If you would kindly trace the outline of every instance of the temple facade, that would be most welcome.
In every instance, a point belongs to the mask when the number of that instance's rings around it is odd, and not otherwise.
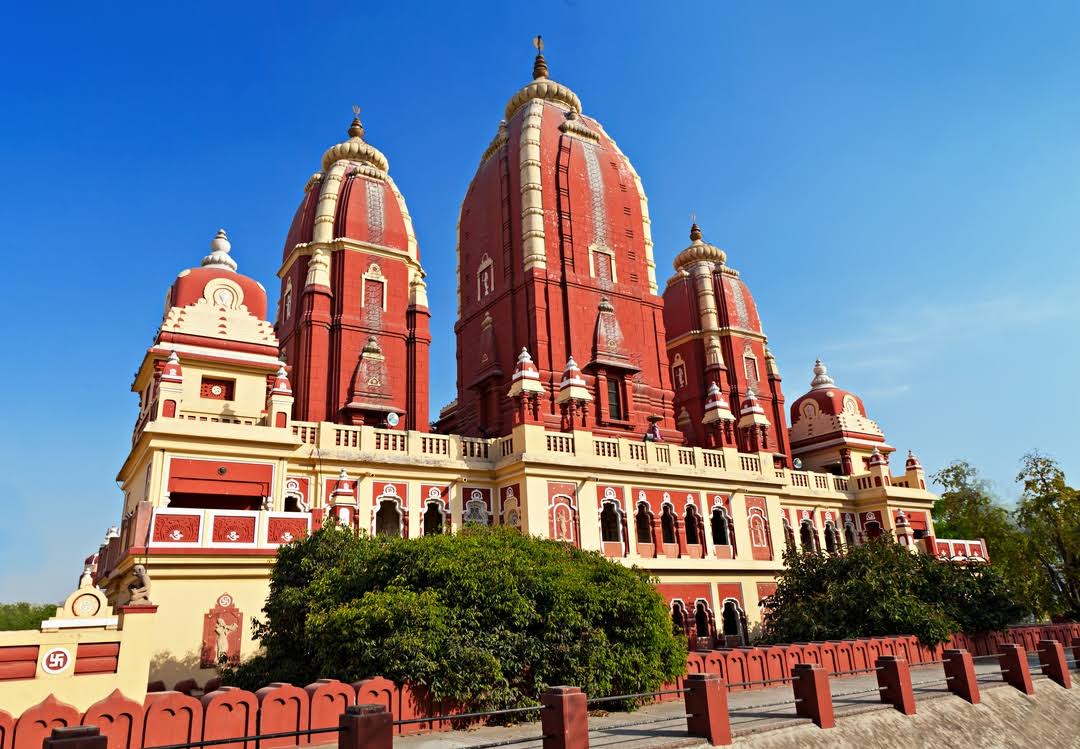
[[[532,81],[511,96],[462,203],[458,229],[457,398],[430,421],[428,411],[429,308],[419,250],[404,197],[390,176],[388,158],[367,142],[358,117],[345,140],[329,148],[307,183],[284,245],[276,316],[271,322],[266,288],[239,272],[229,238],[220,230],[200,264],[179,274],[169,289],[163,320],[132,384],[140,402],[129,455],[117,475],[125,497],[121,518],[86,564],[112,605],[123,605],[137,564],[152,578],[161,646],[151,666],[151,679],[208,678],[222,657],[235,661],[255,651],[250,623],[261,611],[276,550],[333,519],[361,533],[410,537],[453,532],[468,523],[503,525],[586,548],[656,575],[675,622],[701,644],[741,644],[760,622],[760,601],[773,591],[785,547],[836,552],[888,532],[917,553],[987,559],[983,542],[936,539],[924,470],[912,453],[900,461],[858,396],[837,386],[821,361],[813,364],[808,390],[789,406],[750,287],[695,223],[662,289],[657,280],[646,193],[631,163],[571,89],[552,80],[543,53],[536,55]]]

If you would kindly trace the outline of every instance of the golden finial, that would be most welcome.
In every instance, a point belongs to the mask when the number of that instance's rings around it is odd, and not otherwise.
[[[692,222],[692,226],[690,232],[690,237],[691,241],[698,241],[702,239],[702,233],[696,222],[696,212],[691,211],[690,215]]]
[[[537,50],[537,54],[534,63],[533,73],[534,79],[544,78],[548,78],[548,68],[543,53],[544,44],[541,35],[537,35],[533,41],[533,45]]]
[[[352,138],[362,138],[364,134],[364,129],[359,117],[360,109],[359,105],[354,104],[352,108],[354,114],[354,118],[348,131],[348,135]]]

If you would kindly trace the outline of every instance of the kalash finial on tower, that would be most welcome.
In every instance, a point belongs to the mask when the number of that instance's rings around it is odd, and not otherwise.
[[[231,244],[228,240],[224,229],[219,229],[216,235],[210,244],[211,249],[211,253],[203,258],[201,265],[204,267],[213,267],[224,268],[235,272],[238,266],[235,260],[230,257]]]
[[[348,135],[352,138],[362,138],[364,135],[364,129],[360,119],[359,120],[360,106],[354,104],[352,108],[354,118],[348,130]]]
[[[544,44],[541,35],[537,35],[533,41],[533,45],[537,50],[537,54],[534,61],[533,76],[534,80],[548,77],[549,72],[543,52]]]

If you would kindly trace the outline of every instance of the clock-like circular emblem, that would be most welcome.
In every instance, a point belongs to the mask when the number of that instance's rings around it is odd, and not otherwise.
[[[78,617],[91,617],[97,614],[100,609],[100,601],[93,595],[87,593],[76,598],[72,605],[73,613]]]
[[[210,389],[212,394],[216,396],[222,395],[224,391],[221,385],[214,384]]]
[[[231,289],[225,288],[219,288],[214,293],[214,300],[219,305],[228,307],[234,303],[235,296]]]
[[[232,605],[233,599],[231,595],[227,594],[222,594],[219,598],[217,602],[220,607],[226,608]]]

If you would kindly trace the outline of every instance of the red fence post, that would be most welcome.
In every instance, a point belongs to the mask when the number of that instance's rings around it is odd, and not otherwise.
[[[685,703],[687,715],[687,728],[690,736],[706,739],[713,746],[730,745],[732,742],[725,681],[719,675],[711,674],[689,674],[684,681],[684,686],[689,690],[685,695]]]
[[[881,689],[880,693],[881,701],[890,704],[904,715],[915,715],[916,710],[909,665],[903,658],[891,656],[880,656],[877,661],[877,682]]]
[[[363,705],[349,705],[339,719],[338,749],[393,749],[393,729],[392,716],[383,705],[361,704]]]
[[[106,749],[107,743],[107,737],[101,734],[98,726],[80,726],[76,727],[54,728],[50,736],[43,740],[43,749]]]
[[[548,689],[541,697],[541,702],[545,708],[541,712],[541,726],[543,734],[543,749],[587,749],[589,745],[587,700],[585,695],[578,687],[566,686],[556,686]]]
[[[945,649],[943,653],[943,665],[949,691],[963,698],[972,704],[980,704],[980,692],[976,681],[972,656],[968,651],[961,649]]]
[[[1044,674],[1063,687],[1067,689],[1071,688],[1071,675],[1065,657],[1064,647],[1058,640],[1043,639],[1038,642],[1038,650],[1039,660]]]
[[[1005,643],[1000,646],[999,661],[1004,680],[1012,686],[1028,695],[1034,694],[1030,671],[1027,660],[1027,654],[1023,646],[1012,643]]]
[[[793,667],[793,690],[796,701],[796,712],[798,716],[809,718],[822,729],[832,728],[835,724],[828,672],[819,665],[800,663]]]

